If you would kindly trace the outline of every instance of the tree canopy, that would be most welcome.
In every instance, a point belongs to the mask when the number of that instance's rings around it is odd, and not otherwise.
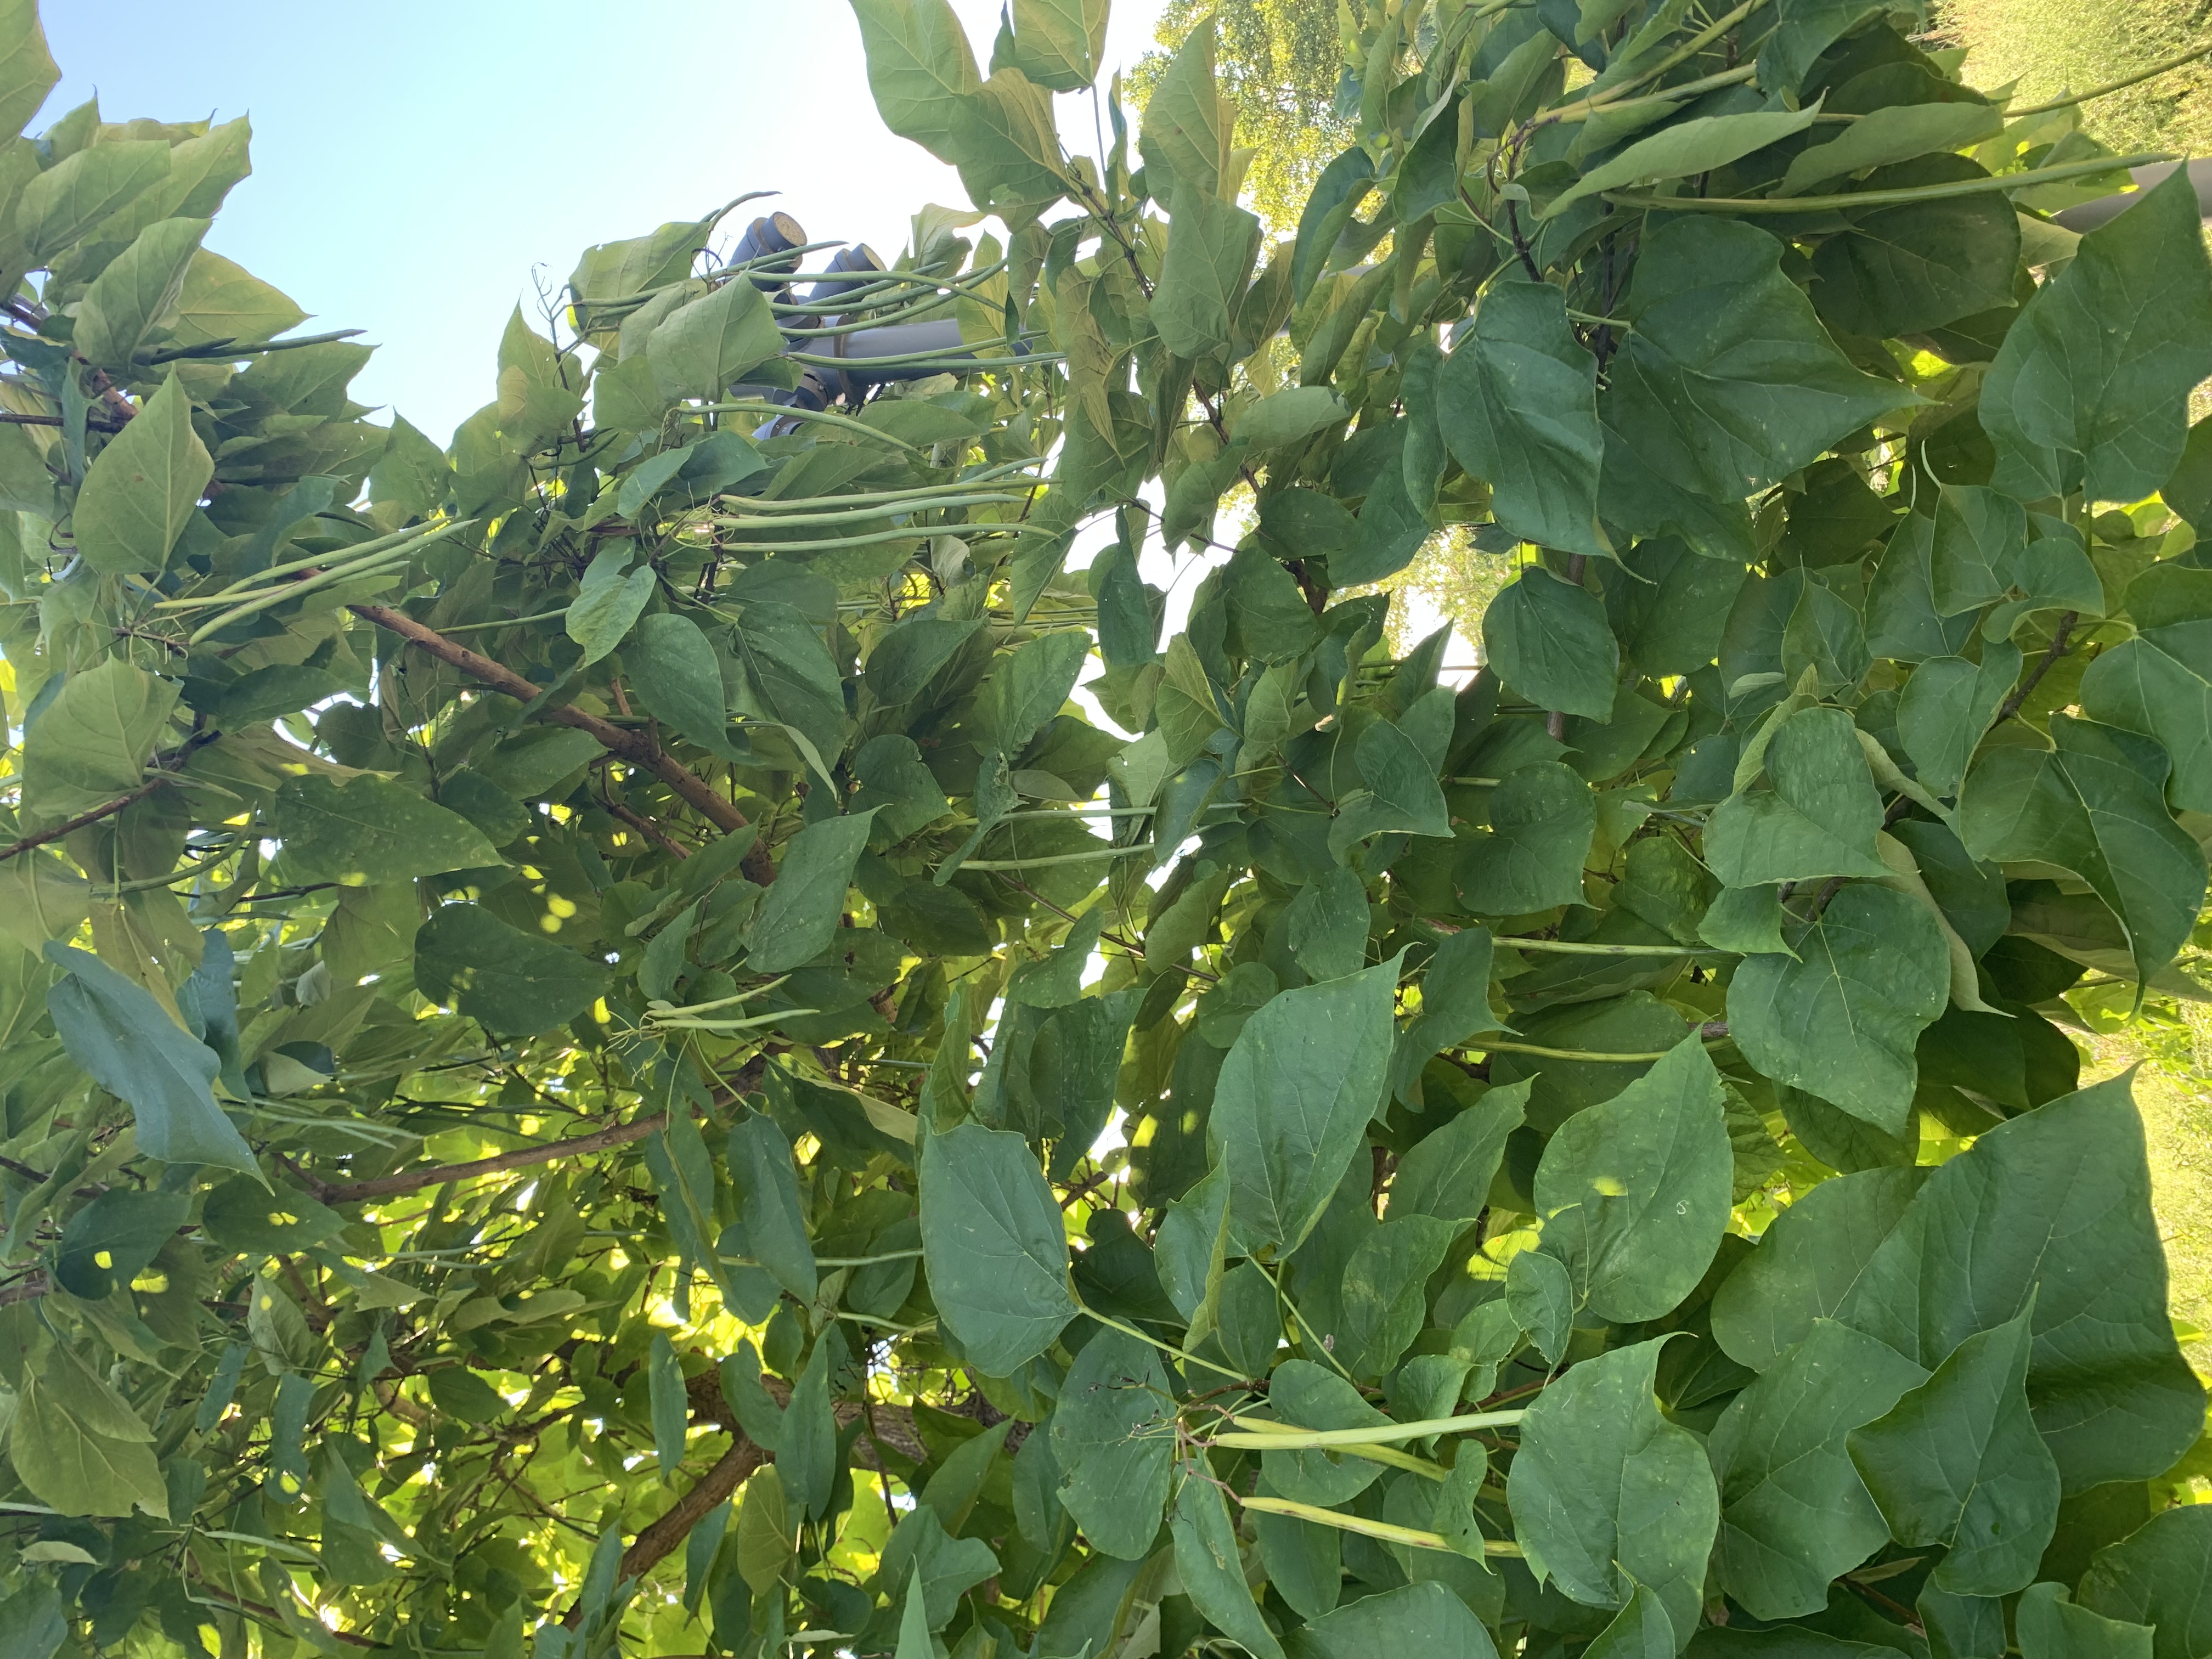
[[[0,822],[0,1650],[11,1659],[878,1655],[900,1659],[1871,1653],[2202,1656],[2212,1550],[2204,1390],[2179,1350],[2129,1079],[2080,1084],[2083,1013],[2191,996],[2212,809],[2212,429],[2186,421],[2212,361],[2212,277],[2185,179],[2078,238],[2048,216],[2126,178],[2076,115],[1966,86],[1910,0],[1749,0],[1715,17],[1670,0],[1371,0],[1343,11],[1351,136],[1279,240],[1238,200],[1237,114],[1200,23],[1096,157],[1060,150],[1051,103],[1098,75],[1105,0],[1014,0],[986,65],[943,0],[854,0],[882,119],[960,170],[974,210],[925,208],[892,270],[800,275],[814,250],[720,229],[738,203],[586,251],[543,328],[518,312],[497,344],[495,394],[446,446],[349,398],[368,352],[202,244],[247,161],[246,124],[110,122],[91,104],[0,149],[0,672],[8,744]],[[1480,621],[1481,672],[1447,678],[1448,631],[1393,652],[1380,583],[1449,532],[1510,574]],[[57,77],[31,4],[0,7],[0,131],[30,120]]]

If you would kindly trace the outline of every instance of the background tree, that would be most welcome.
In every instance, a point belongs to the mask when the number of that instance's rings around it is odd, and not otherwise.
[[[1253,152],[1242,198],[1273,232],[1293,228],[1316,178],[1357,130],[1354,116],[1338,106],[1345,79],[1345,52],[1335,6],[1322,0],[1231,0],[1208,7],[1194,0],[1167,0],[1156,32],[1162,50],[1146,55],[1130,72],[1127,95],[1141,111],[1180,48],[1201,21],[1211,17],[1218,36],[1218,71],[1237,108],[1236,143]]]
[[[345,1650],[543,1659],[838,1650],[895,1658],[1696,1650],[2191,1651],[2211,1556],[2202,1386],[2179,1353],[2129,1080],[2083,1088],[2064,1023],[2192,993],[2212,762],[2205,699],[2212,437],[2185,409],[2212,365],[2212,269],[2179,183],[2078,240],[2044,216],[2124,167],[2057,109],[1993,104],[1915,41],[1911,7],[1372,6],[1348,16],[1359,127],[1279,244],[1240,206],[1233,118],[1200,27],[1097,160],[1061,154],[1049,101],[1096,70],[1103,7],[1015,3],[985,70],[941,3],[857,0],[884,119],[961,170],[980,216],[925,210],[897,266],[824,294],[765,222],[724,233],[727,208],[585,252],[544,333],[518,314],[498,344],[494,397],[443,449],[346,398],[362,348],[287,334],[298,308],[198,246],[244,156],[245,130],[69,118],[4,149],[7,767],[1,995],[1,1653],[283,1658]],[[1383,582],[1451,526],[1507,568],[1472,684],[1439,684],[1444,634],[1392,651]],[[1233,487],[1255,511],[1170,638],[1138,549],[1206,546]],[[0,15],[0,114],[27,120],[54,78],[33,13]],[[1089,524],[1114,533],[1086,570],[1063,568]]]

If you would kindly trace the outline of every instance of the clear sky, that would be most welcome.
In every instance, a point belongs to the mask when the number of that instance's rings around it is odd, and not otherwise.
[[[261,0],[43,0],[45,27],[64,76],[33,131],[97,92],[106,119],[252,117],[254,174],[232,193],[208,245],[286,292],[316,318],[309,328],[363,327],[379,351],[354,388],[362,401],[394,407],[438,440],[492,396],[495,345],[508,313],[537,277],[557,288],[583,247],[691,217],[751,189],[784,192],[750,210],[787,211],[815,238],[867,240],[890,258],[906,243],[909,215],[929,201],[965,206],[957,174],[881,125],[868,91],[858,31],[845,0],[387,0],[368,6]],[[1128,64],[1148,46],[1161,0],[1115,0],[1108,59]],[[999,0],[953,0],[981,60],[988,62]],[[1092,149],[1088,97],[1057,100],[1070,143]]]

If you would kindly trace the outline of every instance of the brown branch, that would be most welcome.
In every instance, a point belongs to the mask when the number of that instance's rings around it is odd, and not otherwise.
[[[1993,724],[1999,725],[2015,716],[2056,662],[2069,653],[2070,632],[2079,619],[2079,612],[2069,611],[2062,615],[2057,627],[2046,650],[2027,678],[2002,703]]]
[[[623,731],[574,706],[564,704],[544,708],[543,718],[586,732],[609,752],[636,768],[654,773],[690,805],[726,834],[749,828],[749,819],[696,774],[655,747],[647,735]],[[502,694],[527,703],[538,698],[543,689],[507,667],[449,639],[392,606],[358,603],[348,607],[355,615],[395,633],[427,653]],[[764,848],[757,844],[744,856],[740,867],[748,878],[763,886],[773,882],[775,872]]]
[[[0,1307],[40,1298],[47,1294],[50,1287],[46,1276],[42,1270],[34,1270],[18,1281],[0,1288]]]
[[[680,861],[688,859],[690,852],[669,836],[650,819],[620,803],[609,801],[606,805],[610,814],[637,832],[649,842]]]
[[[454,1181],[544,1164],[564,1157],[580,1156],[643,1139],[666,1125],[666,1114],[659,1114],[591,1133],[533,1146],[485,1158],[347,1183],[313,1182],[313,1194],[325,1205],[340,1205],[409,1194]]]
[[[173,780],[166,775],[153,777],[134,791],[46,830],[23,837],[0,850],[0,863],[51,842],[119,812],[168,785]]]
[[[718,1372],[709,1368],[686,1380],[686,1395],[693,1419],[725,1427],[734,1437],[730,1449],[669,1510],[641,1529],[621,1559],[617,1582],[641,1577],[680,1547],[690,1531],[773,1455],[743,1434],[721,1394]],[[927,1462],[928,1454],[913,1426],[911,1410],[877,1402],[871,1422],[871,1432],[916,1463]],[[845,1401],[835,1407],[835,1419],[841,1429],[868,1414],[868,1407],[859,1401]],[[870,1437],[865,1435],[854,1446],[854,1460],[860,1466],[880,1472],[881,1465]],[[764,1376],[762,1383],[779,1405],[787,1403],[790,1386],[777,1377]],[[574,1629],[582,1613],[580,1602],[571,1606],[562,1623]]]
[[[0,412],[0,424],[59,428],[64,424],[61,416],[6,412]],[[121,430],[122,422],[88,419],[87,424],[93,430],[112,433]]]
[[[682,1545],[690,1531],[718,1505],[729,1498],[750,1474],[771,1459],[769,1452],[739,1434],[726,1454],[668,1510],[641,1530],[621,1558],[617,1583],[640,1578]],[[563,1615],[562,1625],[573,1630],[580,1621],[583,1606],[580,1600]]]
[[[194,1574],[199,1589],[216,1603],[245,1613],[288,1632],[292,1628],[275,1607],[238,1596],[213,1586]],[[388,1644],[353,1632],[332,1629],[329,1634],[343,1644],[367,1650],[386,1650]]]

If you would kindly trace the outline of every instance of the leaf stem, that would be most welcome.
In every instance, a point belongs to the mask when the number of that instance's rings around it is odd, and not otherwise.
[[[2106,158],[1939,184],[1816,197],[1779,198],[1727,198],[1605,191],[1604,199],[1622,206],[1673,211],[1717,211],[1745,214],[1820,213],[1929,201],[2022,188],[2176,160],[2172,153],[2161,152]]]
[[[1364,1535],[1385,1542],[1455,1554],[1461,1553],[1442,1534],[1341,1512],[1287,1499],[1231,1493],[1243,1509],[1280,1515]],[[1489,1556],[1517,1559],[1524,1553],[1519,1545],[1510,1540],[1484,1539],[1483,1552]]]
[[[1407,1423],[1392,1423],[1340,1430],[1315,1431],[1243,1415],[1231,1417],[1243,1432],[1231,1431],[1212,1436],[1212,1444],[1242,1449],[1315,1449],[1387,1445],[1401,1441],[1518,1425],[1525,1414],[1522,1410],[1464,1414]]]
[[[2208,43],[2171,58],[2123,78],[2095,87],[2079,94],[2069,94],[2045,103],[2004,112],[2008,120],[2044,114],[2090,101],[2136,85],[2212,55],[2212,43]]]
[[[757,414],[775,419],[788,418],[830,425],[917,453],[922,453],[921,447],[854,418],[825,410],[811,410],[797,405],[779,405],[754,398],[687,405],[690,412]]]
[[[1624,945],[1501,936],[1494,941],[1500,948],[1572,955],[1666,957],[1686,956],[1734,956],[1739,953],[1707,946]]]
[[[1080,1312],[1101,1325],[1141,1341],[1187,1364],[1197,1365],[1240,1382],[1247,1381],[1240,1373],[1188,1352],[1163,1339],[1153,1336],[1133,1325],[1127,1323],[1099,1312],[1077,1297],[1076,1304]]]

